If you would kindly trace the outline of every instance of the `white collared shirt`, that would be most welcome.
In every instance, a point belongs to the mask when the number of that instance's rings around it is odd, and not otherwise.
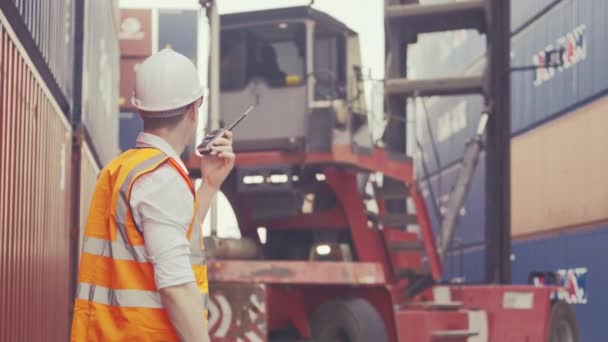
[[[194,201],[192,193],[184,179],[173,166],[166,164],[153,171],[140,177],[134,182],[131,193],[130,202],[133,218],[136,224],[143,232],[146,255],[154,268],[155,281],[157,289],[184,284],[195,281],[194,273],[191,267],[189,242],[186,236],[187,231],[191,223],[194,211]],[[137,147],[148,147],[157,148],[176,161],[187,173],[187,170],[180,157],[168,143],[160,137],[152,134],[141,132],[137,138]]]

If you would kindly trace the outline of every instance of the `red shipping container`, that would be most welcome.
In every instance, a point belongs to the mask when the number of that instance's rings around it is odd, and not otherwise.
[[[70,250],[71,197],[71,159],[72,134],[70,125],[39,74],[11,31],[3,19],[0,24],[0,150],[0,341],[66,341],[69,337],[69,323],[71,269]]]
[[[135,78],[135,71],[139,64],[143,62],[146,58],[121,58],[120,63],[120,91],[119,104],[121,109],[129,109],[133,108],[131,102],[131,98],[133,93]]]
[[[120,9],[120,18],[119,35],[121,55],[131,57],[146,57],[152,54],[152,26],[151,22],[152,18],[152,12],[148,9]]]

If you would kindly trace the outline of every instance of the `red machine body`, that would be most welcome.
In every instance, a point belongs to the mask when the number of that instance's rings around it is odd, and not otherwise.
[[[427,269],[430,276],[438,280],[442,269],[436,255],[433,235],[423,200],[414,187],[411,163],[390,160],[384,151],[376,150],[370,155],[355,155],[345,146],[336,146],[332,153],[305,154],[261,153],[243,153],[238,156],[237,167],[251,165],[322,165],[326,182],[339,199],[339,207],[328,211],[302,215],[288,219],[253,221],[248,217],[247,209],[236,205],[235,209],[240,225],[244,227],[264,226],[270,231],[275,228],[294,230],[313,229],[333,230],[348,226],[359,261],[211,260],[209,266],[211,292],[210,303],[210,330],[213,341],[285,341],[314,340],[313,318],[323,304],[342,299],[363,299],[372,306],[382,320],[387,341],[543,341],[547,341],[552,304],[552,293],[560,289],[550,287],[477,285],[433,285],[412,297],[407,296],[406,289],[411,280],[407,271],[422,273]],[[362,171],[379,172],[403,182],[410,191],[419,218],[420,236],[387,226],[380,230],[369,227],[362,197],[357,187],[355,174]],[[392,252],[390,247],[400,243],[414,245],[420,242],[423,248]],[[225,193],[232,203],[247,203],[246,198],[234,199],[239,194],[231,192],[228,184]],[[289,331],[290,340],[273,338],[272,332]],[[428,254],[428,267],[423,266],[423,257]],[[193,157],[190,166],[197,164]]]

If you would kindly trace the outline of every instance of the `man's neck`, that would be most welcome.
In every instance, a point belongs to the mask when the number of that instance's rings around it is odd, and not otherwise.
[[[167,142],[173,149],[178,155],[181,155],[185,149],[186,145],[183,141],[184,139],[183,135],[181,135],[174,131],[172,132],[162,129],[157,130],[144,130],[144,132],[155,135],[161,138]]]

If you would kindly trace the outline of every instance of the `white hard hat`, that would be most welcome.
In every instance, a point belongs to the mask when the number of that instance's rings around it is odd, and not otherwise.
[[[146,59],[136,70],[134,91],[131,101],[136,108],[143,111],[165,111],[180,108],[196,101],[203,95],[204,90],[199,79],[197,71],[193,63],[185,56],[170,49],[163,49]]]

